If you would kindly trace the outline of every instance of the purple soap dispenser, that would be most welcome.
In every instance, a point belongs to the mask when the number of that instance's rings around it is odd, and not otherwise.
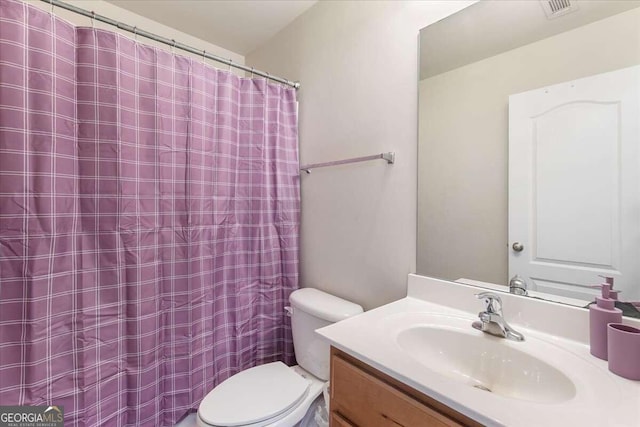
[[[610,323],[620,323],[622,320],[622,311],[615,307],[615,300],[610,297],[610,292],[613,287],[613,278],[606,277],[606,283],[598,285],[601,289],[601,297],[596,297],[596,304],[589,305],[590,325],[590,351],[592,355],[604,360],[608,360],[607,325]]]

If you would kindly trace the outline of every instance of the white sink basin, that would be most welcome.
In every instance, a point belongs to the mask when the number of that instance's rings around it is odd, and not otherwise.
[[[540,403],[559,403],[572,399],[576,393],[575,385],[567,376],[546,362],[517,349],[518,343],[485,334],[476,334],[468,324],[469,334],[459,330],[429,325],[420,325],[399,331],[396,337],[397,343],[410,357],[439,374],[473,387],[505,397]]]
[[[316,331],[335,346],[388,375],[486,426],[495,427],[586,426],[608,427],[637,426],[640,415],[639,397],[640,383],[618,377],[607,371],[607,363],[589,355],[589,345],[537,330],[521,327],[516,316],[506,318],[516,330],[525,336],[525,341],[519,342],[491,336],[475,329],[470,325],[478,318],[475,314],[413,297],[408,297]],[[588,317],[581,312],[575,319],[565,313],[558,313],[555,305],[550,305],[550,313],[560,314],[557,328],[586,328]],[[450,283],[444,289],[434,288],[430,298],[437,299],[449,289]],[[467,297],[475,303],[474,289],[469,289]],[[569,326],[560,322],[569,320]],[[542,324],[554,325],[546,320]]]

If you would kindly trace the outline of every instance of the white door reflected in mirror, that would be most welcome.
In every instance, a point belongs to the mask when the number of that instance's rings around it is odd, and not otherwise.
[[[639,103],[640,83],[640,66],[635,66],[509,96],[509,239],[518,242],[509,253],[509,276],[519,275],[527,280],[529,289],[591,301],[598,291],[588,286],[597,283],[599,275],[615,277],[616,289],[622,291],[625,300],[640,300],[640,244],[640,222],[637,217],[640,207]]]

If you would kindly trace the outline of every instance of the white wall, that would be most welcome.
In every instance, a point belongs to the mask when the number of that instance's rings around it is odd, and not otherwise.
[[[302,201],[301,286],[318,288],[361,304],[368,309],[402,297],[406,294],[407,273],[415,271],[416,247],[416,204],[418,40],[419,29],[468,5],[472,1],[385,2],[342,1],[322,1],[303,14],[261,48],[246,56],[247,63],[299,82],[301,163],[312,163],[390,151],[396,151],[396,163],[390,167],[381,161],[314,170],[311,175],[302,176]]]
[[[64,0],[70,4],[85,9],[132,26],[136,26],[141,29],[208,52],[222,57],[231,59],[236,63],[244,64],[245,58],[241,55],[174,29],[170,27],[148,19],[102,0]],[[91,26],[91,19],[63,9],[55,7],[54,14],[76,25],[83,26]],[[133,38],[133,34],[95,20],[94,24],[96,28],[108,29],[115,32],[119,32]],[[26,2],[44,10],[51,11],[51,5],[38,0],[27,0]],[[145,44],[170,49],[169,46],[138,36],[138,41]],[[226,65],[207,59],[208,64],[216,67],[226,69]],[[177,54],[201,58],[200,56],[176,49]],[[243,71],[235,70],[238,75],[244,75]]]
[[[508,95],[553,84],[640,64],[640,7],[584,26],[424,80],[420,82],[420,126],[418,259],[418,273],[453,280],[462,277],[506,285],[508,277]]]

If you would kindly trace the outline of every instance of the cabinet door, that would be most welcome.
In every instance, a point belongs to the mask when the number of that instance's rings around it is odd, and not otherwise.
[[[332,412],[331,415],[330,426],[333,427],[356,427],[343,417],[339,414],[335,412]]]
[[[449,427],[462,425],[425,405],[392,386],[355,366],[342,358],[333,356],[332,362],[331,385],[332,389],[331,402],[331,409],[352,423],[350,424],[340,424],[332,419],[332,426],[351,425],[363,427]]]

